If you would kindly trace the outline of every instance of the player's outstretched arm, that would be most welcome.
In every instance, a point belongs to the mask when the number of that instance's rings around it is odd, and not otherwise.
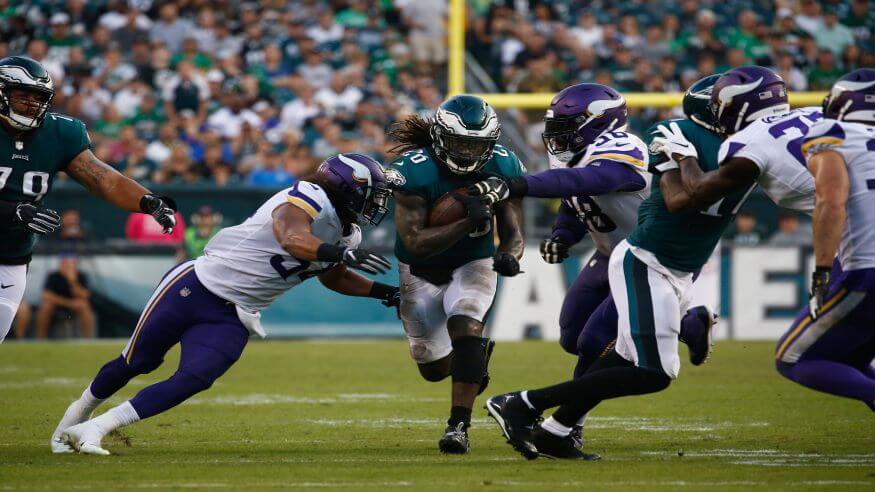
[[[760,171],[756,164],[749,159],[737,157],[731,158],[723,162],[717,170],[706,173],[702,171],[697,159],[688,157],[678,160],[683,186],[692,199],[689,209],[701,209],[709,206],[728,195],[749,186],[758,178]]]
[[[520,273],[519,259],[523,256],[524,249],[523,220],[522,201],[520,197],[498,203],[496,210],[497,231],[499,238],[499,244],[493,262],[493,270],[504,276],[514,276]]]
[[[660,190],[667,209],[671,212],[674,213],[694,208],[694,200],[685,189],[682,182],[680,170],[672,169],[662,173],[659,182]]]
[[[74,179],[95,195],[124,210],[150,214],[163,226],[165,234],[171,232],[176,223],[174,216],[176,206],[170,198],[154,196],[150,191],[97,158],[90,149],[85,149],[66,165],[65,171]]]
[[[439,253],[447,249],[477,228],[481,221],[489,217],[480,217],[469,212],[469,216],[452,223],[435,227],[427,227],[428,206],[424,198],[411,194],[407,194],[395,191],[394,195],[396,207],[395,220],[398,233],[406,248],[415,256],[425,258]]]

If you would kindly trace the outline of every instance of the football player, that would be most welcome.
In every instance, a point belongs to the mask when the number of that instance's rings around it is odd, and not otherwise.
[[[64,171],[94,194],[124,210],[151,214],[168,234],[175,225],[173,201],[165,197],[159,197],[98,159],[92,152],[90,140],[83,121],[48,111],[55,92],[51,78],[43,66],[34,60],[19,55],[0,59],[0,343],[5,338],[24,294],[27,268],[37,236],[51,233],[62,225],[56,211],[42,207],[39,202],[50,192],[56,172]]]
[[[396,204],[395,221],[397,232],[395,251],[400,263],[401,319],[408,338],[410,353],[424,379],[435,382],[452,377],[451,409],[447,427],[438,447],[444,453],[463,454],[469,450],[468,431],[474,399],[488,384],[487,365],[494,344],[483,333],[484,322],[496,294],[497,275],[514,276],[520,272],[519,259],[524,251],[522,213],[519,199],[507,200],[494,208],[499,244],[496,249],[493,237],[493,209],[478,197],[455,195],[467,206],[467,216],[447,225],[430,226],[427,221],[431,205],[445,194],[484,179],[487,173],[511,177],[522,175],[526,170],[513,152],[497,143],[501,127],[495,112],[483,99],[461,94],[442,103],[431,120],[411,115],[391,135],[401,143],[392,150],[402,154],[388,167],[387,178],[394,190]]]
[[[791,327],[780,339],[776,352],[778,371],[787,378],[809,388],[862,401],[875,412],[875,370],[871,365],[875,355],[875,265],[875,69],[858,69],[840,78],[832,87],[823,104],[823,118],[809,129],[801,146],[808,168],[815,181],[816,197],[813,218],[813,239],[816,268],[812,275],[810,306],[801,310]]]
[[[471,187],[471,193],[484,196],[491,203],[510,197],[526,196],[563,199],[551,236],[541,243],[541,255],[547,263],[559,263],[569,256],[569,249],[590,232],[597,249],[566,293],[560,316],[560,344],[568,352],[579,357],[574,373],[575,378],[582,376],[616,338],[617,313],[610,295],[608,276],[608,259],[615,246],[628,236],[637,225],[639,205],[650,195],[651,175],[648,171],[647,148],[640,138],[626,131],[627,111],[623,96],[611,88],[600,84],[584,83],[565,88],[555,96],[546,114],[543,138],[552,169],[536,174],[507,179],[492,177]],[[710,349],[710,332],[715,316],[703,305],[689,310],[681,324],[681,338],[689,343],[692,364],[698,365],[704,362]],[[685,109],[690,105],[689,100],[702,98],[699,86],[711,87],[716,76],[693,85],[685,95]],[[572,438],[579,440],[583,421],[572,429]]]
[[[663,146],[673,154],[672,162],[679,166],[689,209],[708,207],[715,210],[722,206],[720,200],[732,193],[750,188],[756,182],[777,205],[810,214],[814,207],[814,180],[806,169],[801,146],[808,129],[822,117],[820,108],[810,107],[790,110],[784,81],[767,67],[747,66],[728,71],[716,82],[711,95],[711,109],[715,115],[718,132],[728,136],[721,145],[719,155],[720,167],[706,173],[697,161],[693,146],[680,134],[664,127],[659,138]]]
[[[378,224],[385,214],[390,194],[381,165],[361,154],[340,154],[323,161],[311,179],[298,181],[295,185],[272,196],[252,216],[237,226],[224,229],[209,241],[202,256],[174,267],[162,280],[147,303],[134,332],[120,356],[105,364],[82,394],[67,409],[50,441],[54,453],[78,452],[90,454],[110,454],[101,445],[101,438],[115,429],[169,410],[197,393],[206,390],[239,359],[251,333],[264,337],[259,313],[284,292],[315,276],[328,288],[345,295],[378,298],[387,306],[399,305],[398,288],[370,280],[350,270],[357,269],[373,274],[386,272],[391,265],[385,258],[358,247],[362,235],[357,223]],[[179,342],[182,348],[178,369],[170,378],[147,387],[129,400],[90,420],[91,411],[137,376],[159,368],[168,350]]]
[[[486,408],[499,424],[509,443],[528,459],[543,456],[568,459],[592,459],[592,455],[577,449],[570,433],[575,423],[604,399],[664,391],[678,375],[680,364],[677,347],[683,324],[682,317],[687,310],[694,276],[707,261],[749,190],[729,195],[717,209],[700,209],[677,213],[688,207],[690,198],[684,194],[679,171],[665,165],[661,143],[656,141],[658,127],[665,124],[685,136],[701,157],[699,161],[706,170],[716,169],[722,136],[713,130],[717,123],[706,109],[708,99],[703,97],[714,82],[713,77],[695,83],[685,101],[685,111],[691,119],[665,122],[648,131],[647,138],[657,142],[650,147],[651,168],[664,174],[656,174],[650,196],[640,205],[637,227],[613,249],[609,261],[608,274],[613,303],[618,314],[616,344],[580,377],[554,386],[496,396],[487,401]],[[559,406],[552,416],[537,425],[536,420],[544,410]]]

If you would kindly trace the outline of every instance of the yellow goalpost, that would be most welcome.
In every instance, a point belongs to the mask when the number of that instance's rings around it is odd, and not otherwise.
[[[465,93],[464,61],[465,57],[465,0],[449,0],[448,88],[449,96]],[[548,107],[553,96],[551,93],[499,93],[497,94],[475,94],[497,108],[535,109]],[[623,93],[629,107],[673,107],[681,104],[683,93]],[[792,106],[820,106],[826,92],[789,92],[789,101]]]

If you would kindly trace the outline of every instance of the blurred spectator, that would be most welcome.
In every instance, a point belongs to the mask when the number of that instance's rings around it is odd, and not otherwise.
[[[163,43],[174,53],[179,51],[186,36],[193,31],[193,27],[191,23],[178,17],[179,13],[177,5],[173,2],[164,2],[159,8],[159,20],[154,23],[150,31],[150,39],[154,42],[159,41]]]
[[[198,120],[202,121],[206,118],[207,102],[210,96],[210,91],[205,78],[195,70],[193,63],[187,59],[181,59],[177,66],[177,74],[168,79],[162,86],[162,93],[165,104],[165,112],[168,118],[172,120],[176,118],[179,113],[187,109],[197,114]]]
[[[78,244],[88,241],[91,235],[83,228],[79,211],[75,209],[67,209],[61,212],[61,229],[51,236],[51,240],[64,244],[68,250],[74,250]]]
[[[768,239],[768,246],[789,246],[812,245],[812,231],[810,223],[802,224],[796,214],[786,213],[779,216],[778,221],[778,230]]]
[[[761,243],[765,235],[764,231],[759,225],[755,215],[749,212],[742,212],[737,215],[735,223],[735,231],[732,237],[732,244],[742,246],[753,246]]]
[[[271,145],[270,145],[264,158],[264,160],[259,167],[253,169],[249,175],[248,184],[252,186],[279,188],[290,186],[296,177],[283,168],[281,154]]]
[[[78,323],[83,338],[94,338],[94,315],[90,301],[91,292],[88,288],[88,277],[78,269],[78,263],[76,257],[72,255],[61,255],[58,270],[51,273],[47,276],[36,318],[36,338],[41,339],[46,339],[56,313],[67,319],[74,318]]]
[[[849,28],[843,25],[838,22],[838,14],[832,9],[828,9],[824,15],[823,20],[823,24],[820,28],[813,32],[813,35],[818,47],[827,49],[833,52],[834,55],[841,56],[846,47],[854,44],[855,40],[853,34]]]
[[[809,86],[811,90],[829,90],[835,81],[844,74],[844,70],[837,66],[833,52],[827,49],[821,49],[817,56],[817,65],[809,71],[808,76]]]
[[[207,120],[208,127],[218,133],[221,137],[233,139],[239,136],[244,125],[254,128],[260,128],[262,122],[256,113],[247,107],[247,99],[242,86],[234,80],[226,84],[226,88],[223,92],[225,105],[210,116]]]
[[[411,1],[403,3],[401,11],[406,25],[410,30],[409,40],[415,62],[436,65],[444,63],[447,59],[446,34],[445,16],[448,10],[448,2],[438,1]]]
[[[220,230],[222,218],[221,215],[213,211],[211,207],[204,205],[197,212],[191,216],[191,225],[186,229],[184,241],[185,252],[187,259],[193,259],[203,255],[203,251],[208,241]]]
[[[581,47],[590,48],[602,39],[603,35],[603,28],[598,24],[596,19],[592,12],[585,10],[578,16],[576,26],[571,29],[571,33],[580,45]]]

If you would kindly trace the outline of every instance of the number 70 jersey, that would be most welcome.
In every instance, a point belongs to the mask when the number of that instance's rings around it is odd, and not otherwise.
[[[331,244],[343,244],[349,247],[357,247],[362,237],[356,227],[350,236],[343,237],[343,226],[325,192],[318,185],[301,180],[293,186],[277,193],[270,198],[250,217],[241,224],[223,229],[212,238],[205,247],[204,254],[195,261],[195,271],[199,279],[208,290],[220,297],[235,304],[247,311],[256,312],[263,310],[282,294],[307,279],[325,272],[335,264],[327,262],[310,262],[293,257],[278,242],[273,231],[273,210],[286,203],[299,207],[311,218],[311,233],[324,242]]]
[[[805,160],[802,154],[802,145],[805,137],[811,127],[822,118],[820,108],[808,107],[793,110],[784,115],[761,118],[725,140],[719,150],[718,161],[722,164],[728,159],[736,157],[749,159],[759,167],[760,173],[757,182],[774,203],[782,207],[812,214],[814,207],[814,181],[806,166]]]

